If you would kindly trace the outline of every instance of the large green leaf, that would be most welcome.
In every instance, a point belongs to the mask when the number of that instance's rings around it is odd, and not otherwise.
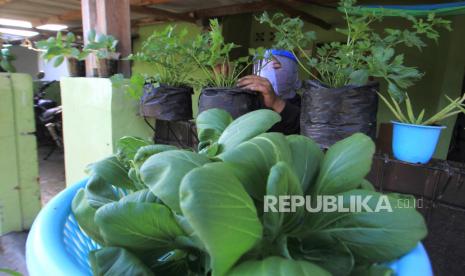
[[[199,142],[202,142],[210,140],[211,142],[215,142],[220,136],[226,128],[233,120],[233,119],[229,113],[221,109],[214,108],[204,111],[197,116],[196,121],[197,133],[199,138]]]
[[[372,159],[375,150],[375,146],[372,140],[368,136],[358,133],[336,143],[329,148],[322,162],[321,167],[315,186],[311,188],[312,195],[328,195],[335,194],[351,190],[357,188],[371,169]]]
[[[279,196],[302,196],[303,194],[298,178],[285,162],[279,162],[271,168],[267,184],[266,192],[267,196],[271,196],[279,202]],[[280,235],[288,233],[294,230],[300,223],[303,216],[304,208],[300,206],[290,212],[280,212],[276,203],[276,208],[278,212],[274,212],[273,210],[269,210],[263,214],[264,232],[265,238],[273,241],[276,238]]]
[[[118,246],[135,250],[164,249],[168,249],[173,247],[173,243],[176,237],[183,234],[182,230],[178,225],[171,212],[166,206],[157,203],[121,201],[105,205],[96,211],[95,222],[100,228],[101,234],[108,245],[113,246]]]
[[[171,151],[162,152],[149,158],[142,166],[140,170],[141,178],[154,194],[173,210],[178,213],[182,213],[179,204],[179,187],[182,179],[187,173],[193,169],[201,166],[206,163],[211,162],[208,158],[202,155],[196,153],[183,150],[169,150]]]
[[[331,274],[322,268],[317,265],[310,262],[304,261],[299,261],[272,256],[260,261],[247,261],[241,264],[234,268],[229,275],[232,276],[255,276],[259,275],[276,276],[290,275],[309,276],[330,276]]]
[[[89,253],[89,258],[94,276],[100,276],[127,275],[148,276],[154,275],[147,266],[143,263],[134,255],[128,251],[123,248],[113,247],[106,247]]]
[[[105,244],[101,234],[98,226],[96,225],[94,220],[96,212],[95,208],[91,207],[86,198],[84,189],[80,189],[76,194],[72,202],[71,208],[74,215],[79,225],[88,236],[101,245]]]
[[[168,145],[150,145],[139,148],[134,158],[134,160],[135,164],[139,166],[143,164],[148,158],[155,154],[157,154],[163,152],[178,149],[174,146]]]
[[[130,160],[134,159],[134,157],[139,149],[139,148],[152,144],[151,142],[141,138],[129,136],[125,136],[121,138],[120,138],[117,143],[117,157],[121,160],[125,162],[127,162]]]
[[[350,275],[355,276],[392,276],[397,274],[392,270],[392,269],[387,266],[379,264],[372,264],[370,265],[361,265],[354,268]]]
[[[304,136],[298,135],[291,135],[286,137],[288,141],[291,150],[292,160],[292,167],[296,173],[300,181],[303,193],[305,192],[314,181],[318,173],[322,159],[323,159],[323,153],[317,144],[312,140]]]
[[[109,184],[102,178],[97,175],[92,175],[89,179],[86,185],[85,190],[85,195],[90,206],[97,209],[106,204],[112,202],[117,201],[118,199],[111,185]]]
[[[372,262],[392,261],[407,253],[417,245],[419,241],[426,236],[427,230],[423,217],[413,208],[406,208],[399,204],[399,197],[395,195],[384,195],[371,191],[358,189],[340,194],[344,207],[349,208],[351,204],[351,198],[359,197],[363,200],[368,199],[367,205],[373,212],[352,209],[352,212],[325,212],[311,213],[306,217],[300,236],[304,238],[303,243],[312,243],[316,240],[323,240],[329,243],[334,240],[338,240],[346,244],[357,260]],[[389,205],[392,209],[383,208],[376,211],[376,207],[385,207]]]
[[[352,270],[354,266],[354,258],[349,248],[343,243],[337,240],[332,241],[334,242],[320,241],[315,239],[304,243],[300,243],[302,255],[298,257],[311,262],[312,262],[320,266],[328,271],[333,275],[344,276],[349,275]]]
[[[103,179],[108,183],[118,187],[129,189],[135,189],[134,185],[128,176],[129,169],[120,161],[118,159],[116,156],[111,156],[109,157],[94,163],[90,164],[87,168],[88,173],[97,175]]]
[[[180,191],[181,201],[181,208],[186,218],[206,248],[211,257],[211,265],[214,275],[224,275],[242,255],[251,249],[262,238],[262,226],[257,216],[257,212],[253,202],[239,181],[232,172],[230,166],[226,163],[212,163],[193,170],[185,176],[182,182]]]
[[[225,152],[219,156],[222,160],[233,164],[235,169],[235,173],[244,186],[248,193],[258,200],[262,201],[266,188],[266,184],[270,170],[277,162],[282,161],[291,164],[292,160],[290,148],[285,136],[280,133],[265,133],[255,137],[248,141],[241,144],[235,148]]]
[[[223,132],[218,141],[221,147],[221,152],[226,152],[229,150],[233,149],[241,143],[269,130],[274,124],[278,123],[281,119],[279,114],[270,110],[264,109],[260,109],[243,115],[232,122]]]
[[[159,203],[159,199],[148,189],[144,189],[127,195],[123,197],[119,200],[121,203],[128,202],[155,202]]]

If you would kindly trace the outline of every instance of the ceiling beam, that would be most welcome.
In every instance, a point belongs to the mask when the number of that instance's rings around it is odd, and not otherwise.
[[[320,27],[326,30],[329,30],[333,27],[329,23],[319,18],[304,11],[296,9],[288,4],[278,0],[269,0],[276,8],[280,9],[286,13],[293,17],[298,17],[305,21]]]
[[[131,12],[153,16],[159,18],[163,18],[176,21],[185,21],[194,22],[195,20],[187,14],[179,13],[175,13],[155,8],[149,7],[135,6],[131,6]]]
[[[63,13],[63,14],[55,16],[47,17],[49,18],[39,20],[41,24],[58,23],[65,23],[67,22],[80,20],[82,16],[81,10],[80,9],[78,10],[71,10]]]
[[[168,3],[174,1],[172,0],[131,0],[130,3],[130,5],[137,6],[143,6],[150,5],[163,4]]]
[[[196,18],[200,18],[217,17],[221,16],[238,14],[245,13],[259,12],[264,11],[272,7],[272,5],[267,1],[262,1],[258,2],[254,2],[241,4],[237,4],[212,8],[205,9],[199,10],[194,10],[191,14]]]

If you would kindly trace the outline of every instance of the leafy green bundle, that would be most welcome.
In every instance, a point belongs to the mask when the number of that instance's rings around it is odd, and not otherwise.
[[[403,100],[407,89],[423,76],[416,68],[404,65],[404,56],[395,52],[396,46],[401,45],[421,49],[427,46],[422,37],[437,41],[439,37],[438,28],[445,28],[450,31],[450,21],[438,18],[431,14],[426,18],[418,18],[405,14],[400,13],[397,15],[411,22],[411,27],[403,30],[385,28],[383,35],[377,32],[371,27],[374,23],[382,21],[384,14],[380,12],[362,12],[355,6],[356,0],[341,0],[339,9],[344,12],[347,28],[336,30],[346,36],[346,43],[332,42],[317,48],[315,58],[304,50],[316,41],[315,31],[303,32],[303,22],[298,18],[288,18],[279,13],[269,16],[266,12],[258,19],[262,23],[266,23],[276,30],[275,47],[291,50],[297,55],[300,65],[312,78],[321,82],[329,87],[336,88],[350,84],[357,85],[365,85],[370,77],[375,77],[384,80],[388,83],[388,93],[399,102]]]
[[[142,45],[141,51],[128,57],[128,59],[145,62],[153,66],[157,74],[153,76],[145,76],[146,82],[159,83],[178,87],[181,86],[191,86],[195,83],[192,77],[192,73],[195,69],[191,58],[187,51],[190,47],[191,41],[186,38],[188,33],[187,28],[177,32],[176,26],[170,25],[161,31],[155,31]]]
[[[202,145],[199,153],[164,145],[154,145],[138,138],[126,137],[119,140],[119,153],[89,166],[90,177],[85,188],[79,191],[73,201],[72,210],[81,228],[103,248],[90,253],[90,258],[94,275],[108,275],[116,273],[122,275],[328,275],[360,275],[374,270],[388,273],[390,270],[377,264],[396,259],[410,251],[427,234],[423,217],[413,208],[397,208],[398,194],[388,194],[387,198],[393,207],[393,211],[333,213],[317,212],[308,214],[301,205],[293,213],[264,212],[264,196],[317,195],[337,195],[344,199],[344,206],[348,205],[350,196],[382,197],[364,177],[370,170],[374,148],[373,142],[364,134],[356,134],[335,144],[324,154],[311,139],[298,135],[285,136],[279,133],[264,133],[281,119],[278,114],[268,110],[260,110],[249,113],[233,121],[229,114],[219,109],[211,109],[199,114],[197,121],[198,136]]]
[[[74,58],[79,60],[83,60],[89,54],[86,52],[80,51],[77,45],[75,36],[72,32],[68,32],[64,38],[63,37],[61,32],[58,32],[56,37],[50,37],[46,40],[43,40],[36,42],[36,46],[38,49],[43,51],[43,58],[48,61],[56,57],[53,66],[56,67],[60,66],[63,62],[65,58]]]

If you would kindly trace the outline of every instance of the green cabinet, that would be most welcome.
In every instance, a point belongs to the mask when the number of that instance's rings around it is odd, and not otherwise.
[[[36,140],[34,134],[35,129],[33,105],[32,77],[26,74],[16,74],[0,73],[0,234],[28,229],[31,225],[41,206],[40,196],[37,149]]]

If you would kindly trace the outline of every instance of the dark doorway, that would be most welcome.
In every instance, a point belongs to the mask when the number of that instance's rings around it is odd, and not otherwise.
[[[465,162],[465,114],[459,112],[452,136],[448,154],[447,159],[453,161],[461,162]],[[465,90],[465,75],[464,77],[462,87],[462,97]]]

